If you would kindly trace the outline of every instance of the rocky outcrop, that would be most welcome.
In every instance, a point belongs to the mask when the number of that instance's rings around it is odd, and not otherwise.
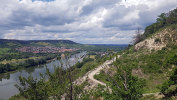
[[[135,46],[135,50],[145,49],[149,51],[155,50],[156,51],[160,50],[164,47],[166,47],[166,45],[170,42],[172,42],[177,43],[177,29],[175,30],[169,29],[167,28],[155,34],[141,42],[136,44]]]

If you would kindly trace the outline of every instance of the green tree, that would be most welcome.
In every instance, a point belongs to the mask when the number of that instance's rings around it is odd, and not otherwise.
[[[166,21],[167,15],[164,13],[162,13],[162,14],[158,16],[157,21],[159,27],[164,27],[166,23]]]
[[[50,88],[49,93],[50,91],[51,98],[52,96],[54,100],[55,99],[58,100],[56,99],[61,99],[61,95],[63,95],[63,94],[66,90],[66,88],[68,84],[67,85],[68,78],[66,76],[67,71],[62,69],[61,67],[56,67],[54,71],[54,73],[51,73],[47,68],[47,71],[46,72],[49,79],[50,80],[46,83],[48,83],[50,87],[48,88]]]
[[[41,74],[41,79],[39,80],[35,79],[34,80],[32,76],[27,77],[29,78],[21,77],[21,76],[19,77],[20,85],[15,85],[19,90],[20,91],[20,95],[22,95],[25,99],[34,100],[46,100],[48,97],[48,91],[47,93],[48,87],[45,83],[43,76]]]
[[[132,70],[127,67],[119,67],[118,69],[117,67],[117,72],[115,76],[112,78],[111,79],[112,95],[111,93],[112,97],[110,97],[114,100],[136,100],[141,97],[142,97],[143,89],[143,88],[145,85],[145,84],[144,80],[137,78],[139,77],[132,76],[131,71]]]

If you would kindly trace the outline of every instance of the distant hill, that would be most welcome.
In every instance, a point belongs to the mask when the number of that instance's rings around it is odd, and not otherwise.
[[[76,43],[70,40],[18,40],[4,39],[0,39],[0,47],[14,47],[29,46],[59,46],[57,47],[62,46],[72,45],[76,45],[79,43]]]

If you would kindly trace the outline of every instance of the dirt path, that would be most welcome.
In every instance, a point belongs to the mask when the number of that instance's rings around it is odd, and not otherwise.
[[[152,95],[158,100],[164,98],[164,95],[159,92],[155,92],[157,93],[149,93],[143,94],[143,96],[147,96]]]
[[[157,93],[149,93],[143,94],[143,96],[152,95],[157,95],[161,93],[159,92],[155,92]]]
[[[116,58],[115,58],[111,60],[109,60],[105,62],[101,65],[96,68],[95,69],[88,72],[82,77],[81,77],[74,81],[75,86],[76,85],[79,85],[83,83],[85,81],[87,80],[85,79],[91,80],[93,85],[98,84],[100,84],[106,86],[106,84],[102,82],[95,79],[94,80],[94,75],[96,75],[100,73],[100,71],[106,67],[109,67],[109,64],[113,63],[113,60],[114,62]]]
[[[94,70],[88,74],[88,78],[94,82],[98,84],[100,84],[106,86],[106,84],[102,82],[95,79],[94,80],[94,75],[95,75],[99,74],[101,70],[102,70],[106,67],[109,67],[109,64],[112,64],[116,59],[116,57],[114,58],[111,60],[106,61],[106,62],[98,67]],[[118,58],[121,56],[119,55],[117,57]]]
[[[98,75],[100,72],[102,70],[107,67],[107,68],[111,67],[108,65],[111,64],[116,60],[116,57],[112,59],[113,60],[108,60],[101,65],[94,69],[88,72],[82,77],[79,78],[72,83],[75,85],[80,85],[87,80],[89,81],[87,82],[91,85],[85,87],[84,90],[90,90],[92,89],[99,84],[105,86],[107,85],[105,83],[95,79],[94,76],[94,75]],[[160,98],[164,97],[162,96],[164,95],[160,95],[158,91],[157,93],[151,93],[143,94],[143,96],[151,95],[155,95],[155,97]],[[60,100],[65,100],[65,95],[67,94],[64,94],[62,99]],[[112,92],[112,91],[108,86],[109,91]],[[118,58],[121,56],[119,55],[117,57]]]
[[[111,61],[107,61],[102,65],[101,65],[94,70],[88,74],[88,79],[89,79],[98,84],[106,86],[106,84],[102,82],[95,79],[94,80],[94,75],[95,75],[99,74],[102,69],[106,67],[109,67],[107,66],[113,62],[113,60],[109,60]]]
[[[99,74],[101,70],[102,70],[106,67],[109,67],[109,64],[112,64],[116,59],[116,57],[111,60],[108,60],[101,65],[94,69],[86,73],[84,76],[77,79],[72,83],[75,85],[80,85],[87,80],[88,80],[89,86],[87,86],[83,89],[87,90],[91,90],[92,89],[99,84],[102,85],[106,86],[106,84],[105,83],[95,79],[94,76],[95,75]],[[62,99],[60,100],[65,100],[65,95],[67,94],[63,94],[62,97]],[[121,55],[116,56],[119,58],[120,56]],[[108,86],[109,90],[110,92],[111,90]]]
[[[87,80],[89,84],[90,85],[85,86],[84,90],[90,90],[95,88],[93,87],[95,87],[99,84],[105,86],[107,85],[105,83],[95,79],[94,76],[95,75],[99,74],[101,70],[103,70],[105,68],[109,68],[110,67],[109,64],[112,64],[116,59],[116,57],[112,59],[113,60],[108,60],[103,63],[103,64],[92,70],[88,72],[82,77],[81,77],[74,81],[75,86],[76,85],[80,85],[85,81]],[[111,93],[111,90],[108,86],[108,88]],[[119,55],[117,57],[118,58],[121,56]]]

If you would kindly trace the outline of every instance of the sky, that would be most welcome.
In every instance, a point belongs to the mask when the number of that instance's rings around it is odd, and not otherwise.
[[[141,28],[143,33],[144,28],[149,25],[155,22],[157,17],[163,12],[167,12],[176,8],[177,6],[177,0],[1,0],[0,7],[0,39],[8,39],[31,40],[53,40],[64,39],[71,40],[78,43],[87,44],[127,44],[132,42],[132,38],[135,34],[137,29]]]

